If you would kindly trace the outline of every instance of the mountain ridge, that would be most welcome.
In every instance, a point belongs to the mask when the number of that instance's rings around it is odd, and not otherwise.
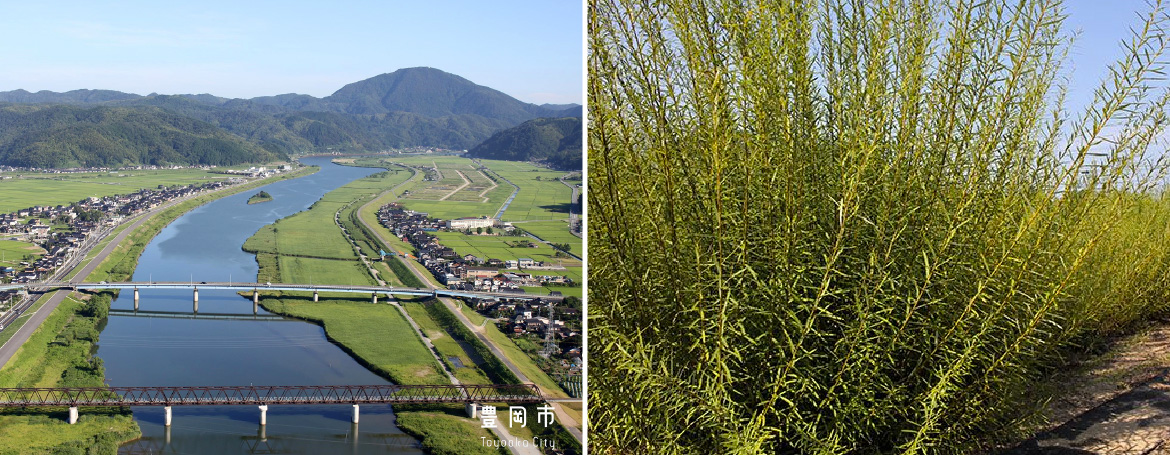
[[[0,164],[23,165],[30,163],[58,165],[133,160],[154,161],[197,160],[188,164],[216,164],[199,160],[280,157],[329,149],[357,151],[419,146],[467,150],[489,138],[492,134],[534,118],[571,115],[582,111],[579,105],[539,105],[522,102],[506,94],[434,68],[404,68],[347,84],[325,98],[293,93],[243,99],[219,97],[213,94],[141,95],[110,90],[85,89],[62,92],[14,90],[0,93],[0,109],[6,109],[8,136],[0,134]],[[63,113],[58,117],[35,113],[17,120],[16,112],[40,106],[74,106],[80,110],[45,111]],[[57,140],[43,141],[36,147],[6,143],[2,137],[53,137],[49,132],[61,135]],[[200,152],[211,142],[225,146],[226,157]],[[120,135],[135,131],[145,142],[127,142]],[[103,112],[108,123],[86,123]],[[155,143],[165,137],[176,140],[175,144]],[[117,147],[129,147],[136,153],[125,153]],[[36,153],[45,154],[48,158],[38,159]],[[218,132],[204,131],[208,126]]]

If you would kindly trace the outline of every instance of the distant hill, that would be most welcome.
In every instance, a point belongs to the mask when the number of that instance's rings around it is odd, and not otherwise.
[[[41,106],[20,119],[20,126],[0,133],[0,137],[31,136],[56,132],[42,141],[19,146],[0,141],[0,164],[35,163],[39,166],[133,161],[134,152],[103,149],[129,144],[123,140],[102,141],[132,130],[143,142],[128,145],[141,148],[164,133],[222,139],[231,144],[224,156],[239,157],[280,156],[326,150],[363,151],[418,146],[466,150],[488,139],[492,134],[534,118],[580,116],[582,107],[574,104],[538,105],[521,102],[499,91],[475,84],[461,77],[432,68],[406,68],[349,84],[324,98],[294,93],[245,99],[222,98],[212,94],[140,95],[108,90],[77,90],[61,93],[43,91],[32,93],[22,90],[0,92],[0,102]],[[143,163],[158,161],[173,162],[203,156],[187,147],[200,142],[180,142],[146,147],[147,154],[137,158]],[[64,110],[47,110],[43,107],[60,105],[113,108],[99,111],[108,119],[98,127],[81,118],[92,119],[97,114]],[[61,118],[48,115],[52,112],[74,118],[72,126],[64,126]],[[215,134],[203,130],[209,126]]]
[[[469,150],[469,155],[478,158],[521,161],[538,161],[545,162],[558,169],[577,170],[582,169],[582,118],[541,118],[528,121],[517,126],[496,133],[482,143]]]
[[[193,164],[228,165],[251,162],[266,162],[286,157],[248,142],[205,122],[166,112],[156,108],[84,107],[65,105],[0,105],[0,164],[16,166],[49,168],[54,167]]]
[[[141,95],[132,94],[109,90],[95,90],[81,89],[60,93],[42,90],[35,93],[28,92],[22,89],[12,91],[0,92],[0,102],[17,103],[41,103],[64,104],[92,104],[141,98]]]

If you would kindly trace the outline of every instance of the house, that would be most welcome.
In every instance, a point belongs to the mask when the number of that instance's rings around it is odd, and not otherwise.
[[[536,265],[535,261],[530,258],[517,258],[517,265],[520,267],[531,267]]]

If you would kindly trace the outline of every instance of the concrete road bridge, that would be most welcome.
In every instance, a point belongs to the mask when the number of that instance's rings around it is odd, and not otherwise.
[[[277,283],[223,282],[164,282],[160,281],[142,282],[74,282],[51,281],[47,282],[17,283],[0,285],[0,291],[13,289],[29,291],[66,289],[79,290],[104,290],[108,289],[133,290],[136,309],[139,299],[139,289],[185,289],[192,290],[195,307],[197,312],[199,289],[212,290],[253,291],[253,303],[258,302],[260,291],[289,291],[312,292],[314,301],[319,300],[319,292],[365,294],[371,296],[371,300],[376,303],[379,295],[389,296],[396,295],[425,296],[473,299],[515,299],[553,301],[561,301],[563,296],[554,296],[504,292],[489,292],[437,289],[406,288],[405,287]]]

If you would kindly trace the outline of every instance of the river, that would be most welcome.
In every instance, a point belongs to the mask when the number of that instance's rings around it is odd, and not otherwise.
[[[246,320],[252,313],[252,302],[229,291],[200,290],[199,314],[228,313],[243,315],[240,320],[155,318],[112,315],[101,334],[97,355],[104,360],[107,383],[113,386],[315,385],[350,384],[387,384],[386,380],[368,371],[326,338],[320,326],[295,320]],[[257,406],[175,406],[170,430],[163,425],[163,407],[132,407],[134,415],[142,429],[143,439],[122,447],[124,453],[226,454],[231,453],[422,453],[415,440],[396,427],[390,405],[362,405],[360,425],[350,424],[351,405],[313,405],[309,406],[269,406],[266,427],[259,427]],[[302,162],[323,167],[317,174],[271,184],[210,202],[178,218],[155,237],[142,253],[133,281],[255,281],[258,268],[253,255],[241,250],[242,243],[264,225],[307,208],[328,191],[381,170],[332,165],[327,158],[305,158]],[[141,290],[141,311],[193,312],[191,291]],[[133,310],[133,293],[125,292],[112,304],[113,309]],[[247,198],[263,189],[275,198],[271,201],[248,206]]]

